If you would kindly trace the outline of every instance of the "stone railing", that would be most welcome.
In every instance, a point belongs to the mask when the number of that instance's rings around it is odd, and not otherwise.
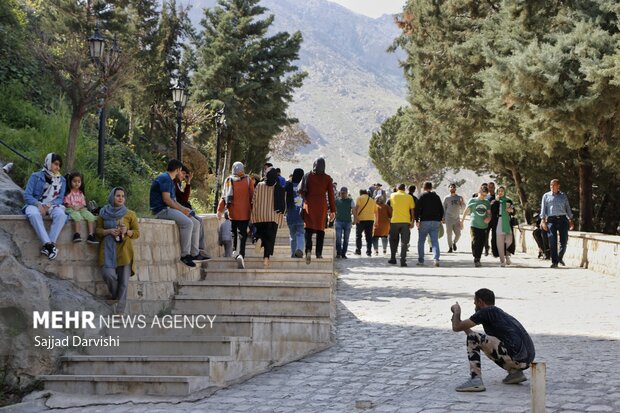
[[[570,266],[576,266],[593,270],[604,274],[615,275],[620,275],[620,236],[607,235],[596,233],[590,233],[571,231],[569,236],[566,253],[563,260]],[[535,228],[532,226],[522,225],[519,232],[520,236],[518,240],[519,251],[534,255],[538,255],[538,247],[532,234]]]
[[[136,266],[136,275],[131,277],[128,287],[128,308],[130,312],[151,315],[165,310],[174,294],[175,282],[196,280],[200,280],[200,267],[190,268],[179,262],[180,252],[179,234],[176,224],[171,221],[141,218],[139,222],[140,228],[140,238],[133,241]],[[55,260],[49,260],[40,253],[41,243],[24,215],[1,215],[0,220],[0,229],[10,235],[14,243],[15,257],[27,267],[52,276],[69,280],[79,287],[102,299],[108,294],[97,259],[100,246],[88,244],[84,242],[72,243],[73,222],[68,222],[62,230],[57,243],[59,254]],[[217,235],[218,223],[215,215],[207,215],[203,217],[207,249],[211,256],[223,256],[221,249],[217,244]],[[82,233],[83,237],[88,233],[83,223]],[[52,222],[46,219],[46,227]]]

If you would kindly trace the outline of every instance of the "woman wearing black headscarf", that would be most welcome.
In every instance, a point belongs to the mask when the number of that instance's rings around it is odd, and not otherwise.
[[[256,187],[253,196],[253,206],[251,219],[256,228],[256,249],[259,251],[262,245],[264,248],[264,266],[269,267],[269,257],[273,255],[278,227],[278,225],[282,225],[285,208],[284,190],[278,183],[278,176],[276,170],[272,167],[267,169],[265,177]]]
[[[325,232],[325,225],[327,220],[328,202],[330,211],[329,218],[333,221],[335,217],[335,198],[332,178],[325,173],[325,160],[319,157],[314,163],[312,172],[306,173],[303,178],[299,192],[304,199],[304,204],[303,208],[304,212],[305,240],[306,262],[309,265],[311,261],[312,245],[312,234],[317,233],[316,244],[316,257],[320,259],[322,255],[323,244]]]
[[[301,209],[303,206],[303,198],[298,194],[299,187],[304,175],[304,171],[298,168],[293,171],[292,179],[286,183],[285,190],[286,203],[287,213],[286,217],[290,235],[291,257],[302,258],[304,249],[304,222],[300,214]]]

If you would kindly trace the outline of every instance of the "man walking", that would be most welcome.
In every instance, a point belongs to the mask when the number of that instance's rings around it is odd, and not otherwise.
[[[336,216],[335,221],[336,243],[336,258],[341,258],[346,259],[346,256],[352,223],[352,213],[356,222],[358,217],[355,214],[355,201],[349,197],[348,190],[345,186],[340,189],[338,200],[336,198]]]
[[[557,268],[559,264],[565,266],[563,259],[566,249],[568,238],[568,231],[574,229],[573,215],[566,194],[560,191],[560,182],[557,178],[550,181],[550,191],[543,195],[541,203],[541,228],[547,232],[552,261],[551,268]],[[558,252],[558,233],[559,237],[560,247]]]
[[[424,244],[428,236],[430,235],[434,256],[434,266],[439,267],[440,252],[438,238],[439,240],[439,228],[444,217],[444,209],[440,198],[432,189],[433,187],[431,182],[425,182],[423,188],[424,192],[420,197],[416,207],[416,217],[419,235],[418,238],[418,261],[417,265],[424,265]]]
[[[401,252],[400,263],[401,267],[407,267],[406,258],[410,236],[410,232],[415,221],[415,205],[413,199],[409,194],[405,193],[405,184],[400,184],[397,189],[397,192],[392,193],[390,197],[390,205],[392,209],[392,214],[390,228],[390,238],[389,240],[391,253],[391,257],[388,264],[396,264],[396,255],[399,239],[401,243]]]
[[[495,296],[492,290],[484,288],[475,292],[474,302],[476,311],[468,320],[461,320],[461,309],[458,302],[451,307],[452,314],[452,328],[454,332],[464,331],[467,336],[467,349],[471,378],[454,389],[459,392],[480,392],[486,389],[482,381],[480,353],[481,350],[494,362],[503,369],[508,371],[508,375],[501,381],[505,384],[517,384],[527,380],[523,373],[525,369],[529,368],[535,357],[535,348],[530,336],[520,322],[499,308],[495,306]],[[470,329],[482,323],[485,334],[475,332]]]
[[[374,221],[374,213],[376,205],[375,200],[369,196],[368,191],[362,189],[360,191],[360,195],[355,202],[354,213],[356,217],[356,246],[355,255],[361,255],[362,241],[362,234],[364,235],[366,242],[366,254],[368,257],[372,256],[372,232]]]
[[[457,250],[457,243],[461,236],[460,217],[462,211],[465,205],[463,197],[456,193],[457,188],[455,183],[451,183],[449,186],[450,195],[445,197],[443,203],[448,244],[449,248],[448,252],[451,253]],[[454,232],[454,239],[452,238]]]
[[[474,263],[475,267],[481,267],[480,261],[486,237],[486,233],[491,219],[491,205],[486,199],[488,192],[487,185],[483,184],[479,187],[478,197],[470,199],[464,212],[461,221],[461,229],[463,229],[465,217],[470,213],[470,229],[472,254],[474,258]]]

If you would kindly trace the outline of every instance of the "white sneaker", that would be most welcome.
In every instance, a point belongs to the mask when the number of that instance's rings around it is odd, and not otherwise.
[[[243,256],[239,255],[236,258],[236,260],[238,264],[238,268],[241,269],[245,269],[244,258]]]
[[[454,389],[458,392],[481,392],[486,390],[481,378],[479,377],[475,377],[466,381]]]

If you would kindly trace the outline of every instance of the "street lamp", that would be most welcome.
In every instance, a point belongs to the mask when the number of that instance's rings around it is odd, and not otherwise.
[[[99,101],[99,117],[98,140],[98,168],[97,166],[98,176],[104,180],[104,158],[105,132],[107,113],[106,115],[105,99],[107,92],[107,85],[106,85],[108,73],[110,66],[116,64],[119,55],[121,51],[118,43],[115,37],[109,52],[105,56],[105,50],[106,40],[100,33],[98,23],[92,36],[88,38],[89,50],[89,54],[91,59],[101,72],[102,83],[101,92],[101,97]]]
[[[214,200],[214,213],[217,213],[218,202],[220,187],[220,167],[221,137],[221,133],[222,129],[226,127],[226,120],[224,112],[224,106],[216,111],[215,115],[216,137],[216,177],[215,175],[216,184]]]
[[[176,107],[176,119],[177,123],[176,140],[177,159],[182,162],[182,112],[187,102],[188,98],[188,94],[185,93],[185,88],[181,84],[177,83],[177,85],[171,88],[173,101]]]

